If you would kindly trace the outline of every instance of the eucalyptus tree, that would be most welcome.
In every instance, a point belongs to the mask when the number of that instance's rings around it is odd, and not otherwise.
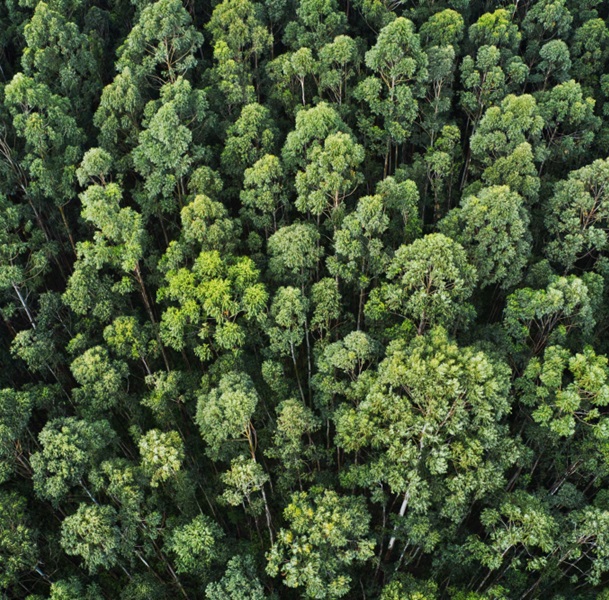
[[[362,115],[362,132],[379,153],[384,157],[384,175],[386,176],[399,165],[399,149],[408,139],[418,112],[418,98],[423,94],[424,86],[428,76],[427,63],[427,56],[421,47],[419,35],[415,33],[414,23],[405,18],[399,17],[387,25],[379,32],[376,44],[365,54],[366,66],[374,73],[361,81],[356,90],[356,98],[366,105],[366,113]]]

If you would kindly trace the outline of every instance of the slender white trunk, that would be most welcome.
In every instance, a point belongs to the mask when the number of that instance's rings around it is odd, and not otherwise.
[[[401,505],[399,513],[399,517],[403,517],[406,511],[408,505],[409,499],[409,492],[407,491],[404,495],[403,501]],[[397,529],[398,525],[397,522],[394,528],[394,532],[392,536],[389,541],[387,552],[389,554],[392,550],[395,544],[396,538],[395,533]]]

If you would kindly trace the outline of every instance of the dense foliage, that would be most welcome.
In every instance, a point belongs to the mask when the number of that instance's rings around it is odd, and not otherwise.
[[[609,4],[598,0],[3,0],[0,9],[0,596],[17,600],[231,600],[360,598],[394,600],[608,599],[609,586]]]

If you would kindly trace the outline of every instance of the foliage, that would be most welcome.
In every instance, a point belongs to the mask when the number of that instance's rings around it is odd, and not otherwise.
[[[8,0],[0,5],[0,597],[14,600],[102,600],[337,598],[495,600],[544,598],[586,600],[606,598],[609,572],[609,210],[609,34],[607,6],[599,0],[533,0],[499,3],[466,0]]]

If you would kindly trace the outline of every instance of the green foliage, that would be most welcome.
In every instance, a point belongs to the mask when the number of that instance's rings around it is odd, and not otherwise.
[[[218,558],[220,540],[222,532],[214,521],[204,515],[200,515],[183,525],[176,525],[164,545],[165,550],[175,558],[176,572],[185,574],[198,575],[205,574],[210,565]]]
[[[609,309],[609,221],[605,205],[609,179],[609,34],[606,4],[598,0],[529,0],[510,4],[475,0],[5,0],[0,9],[0,597],[13,600],[102,600],[337,598],[504,600],[605,598],[609,564]]]
[[[251,419],[259,400],[258,394],[250,377],[244,373],[234,372],[222,376],[217,387],[212,388],[208,393],[202,393],[198,399],[196,420],[203,438],[208,445],[208,451],[212,457],[217,457],[224,445],[247,441],[253,449],[255,431],[251,423]]]
[[[534,290],[529,288],[523,288],[516,291],[508,297],[504,317],[504,329],[517,345],[528,345],[533,354],[537,354],[550,342],[561,343],[573,329],[578,329],[585,334],[590,334],[595,324],[593,309],[595,280],[598,276],[590,273],[592,277],[586,282],[574,276],[564,277],[553,277],[545,289]],[[592,284],[590,289],[587,284]]]
[[[7,492],[1,491],[0,496],[0,589],[4,592],[19,580],[19,575],[24,572],[31,571],[36,567],[38,551],[36,541],[36,534],[26,523],[26,500],[13,492]]]
[[[552,196],[549,200],[545,214],[546,225],[553,238],[548,245],[547,252],[548,257],[562,266],[567,271],[572,270],[576,261],[604,250],[607,243],[605,205],[605,183],[609,174],[609,163],[605,160],[597,160],[591,164],[569,174],[568,179],[558,182]]]
[[[62,522],[61,539],[61,545],[67,554],[77,556],[81,558],[89,573],[93,573],[100,569],[109,569],[117,563],[120,546],[120,532],[116,524],[116,512],[111,506],[89,505],[81,504],[75,514],[68,517]]]
[[[88,350],[76,358],[71,365],[72,374],[80,386],[73,391],[73,397],[76,403],[82,406],[83,414],[97,415],[102,414],[121,401],[125,394],[123,380],[127,377],[128,371],[127,366],[124,362],[111,360],[105,348],[97,346]]]
[[[388,485],[392,493],[404,496],[403,510],[408,506],[420,516],[435,510],[441,516],[458,523],[470,509],[472,500],[501,487],[504,480],[503,471],[516,460],[517,450],[513,447],[506,453],[507,432],[501,423],[502,417],[510,412],[509,389],[509,375],[507,365],[471,347],[460,347],[450,340],[443,328],[436,328],[426,335],[417,337],[409,344],[397,340],[389,346],[387,356],[379,365],[378,374],[364,400],[354,409],[345,405],[336,412],[337,443],[348,452],[362,452],[369,448],[367,459],[362,465],[352,464],[344,477],[346,483],[373,488],[381,481]],[[407,532],[408,540],[430,550],[440,539],[424,529],[420,523]]]
[[[250,556],[243,556],[239,555],[231,558],[227,565],[226,571],[222,578],[217,582],[210,583],[207,587],[205,596],[207,600],[262,600],[267,597],[265,594],[262,586],[256,575],[256,566]]]
[[[21,453],[19,446],[21,437],[25,432],[32,410],[32,396],[28,393],[16,391],[12,389],[1,389],[0,394],[0,482],[4,483],[9,479],[14,470]]]
[[[40,498],[50,500],[54,505],[64,499],[72,487],[83,482],[83,478],[91,468],[95,467],[115,439],[115,434],[107,421],[103,420],[89,422],[72,417],[50,420],[41,431],[39,436],[41,450],[33,454],[30,459],[33,471],[34,489]]]
[[[267,293],[263,284],[259,282],[258,271],[249,257],[222,257],[218,251],[201,251],[191,267],[170,268],[165,275],[167,286],[159,288],[158,299],[173,301],[178,306],[170,306],[163,312],[161,324],[161,337],[166,344],[178,350],[188,345],[193,347],[200,360],[208,360],[215,352],[236,350],[245,344],[247,323],[262,320],[267,300]]]
[[[387,269],[387,276],[392,282],[380,288],[380,293],[373,296],[369,301],[366,308],[367,315],[372,319],[379,319],[387,309],[393,313],[414,320],[419,333],[437,324],[451,327],[469,316],[471,309],[466,303],[472,293],[476,278],[476,271],[469,263],[465,252],[461,245],[442,234],[431,234],[408,245],[404,245],[399,248]]]
[[[312,488],[311,492],[301,492],[293,495],[284,513],[291,528],[280,530],[277,540],[268,555],[267,573],[275,577],[280,571],[286,585],[295,588],[303,586],[307,598],[339,598],[348,593],[352,578],[343,570],[355,563],[366,560],[372,555],[374,543],[366,537],[369,516],[361,498],[355,496],[343,497],[329,489]]]
[[[469,196],[463,199],[459,208],[453,210],[440,225],[440,229],[463,246],[471,263],[476,267],[481,288],[497,283],[506,288],[512,287],[520,282],[531,251],[531,242],[529,230],[529,216],[521,196],[505,186],[493,186],[481,189],[476,196]]]
[[[139,441],[139,446],[140,454],[142,458],[141,463],[143,471],[150,477],[151,486],[155,487],[173,477],[180,470],[181,464],[184,458],[184,450],[182,440],[177,432],[171,431],[167,433],[154,429],[147,432]]]

